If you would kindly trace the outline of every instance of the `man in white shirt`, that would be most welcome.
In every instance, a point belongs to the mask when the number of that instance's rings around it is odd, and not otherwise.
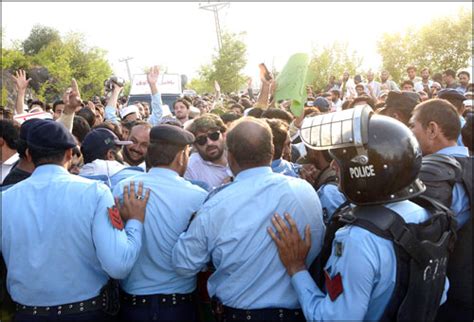
[[[432,85],[433,85],[433,81],[429,79],[430,77],[430,72],[429,68],[426,67],[421,70],[421,80],[417,82],[415,82],[415,91],[417,92],[422,91],[429,92]]]
[[[218,116],[213,114],[205,114],[193,120],[193,121],[187,129],[196,137],[194,147],[197,153],[193,153],[190,157],[187,169],[184,175],[185,179],[203,182],[207,184],[210,189],[218,187],[225,183],[229,182],[232,174],[228,165],[225,141],[226,126]]]

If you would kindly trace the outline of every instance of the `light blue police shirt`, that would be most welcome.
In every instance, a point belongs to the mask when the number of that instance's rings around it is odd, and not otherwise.
[[[297,293],[305,316],[308,321],[346,321],[350,320],[357,321],[366,320],[375,321],[380,319],[392,295],[396,280],[396,257],[392,242],[357,226],[345,226],[337,231],[333,243],[333,250],[325,268],[332,278],[339,273],[341,274],[343,289],[342,293],[333,301],[319,289],[307,270],[301,271],[292,276],[292,284]],[[409,201],[402,201],[385,205],[388,208],[396,212],[408,223],[419,223],[429,219],[428,211]],[[342,254],[336,255],[334,249],[336,243],[342,243]],[[442,303],[446,300],[446,293],[450,283],[446,280]]]
[[[347,200],[343,193],[340,191],[337,185],[328,183],[330,184],[324,184],[319,188],[317,192],[320,199],[323,211],[323,215],[326,223],[328,223],[334,214],[338,207],[344,203]]]
[[[457,228],[459,229],[468,221],[470,214],[470,210],[469,197],[462,183],[455,183],[452,193],[452,199],[451,208],[454,213],[458,222]],[[447,147],[440,150],[435,153],[456,157],[469,157],[469,152],[467,147],[461,146],[450,146],[452,147]]]
[[[30,306],[51,306],[86,300],[99,295],[101,288],[108,282],[109,275],[113,278],[122,278],[127,275],[138,257],[141,244],[143,224],[137,220],[128,220],[124,230],[119,230],[113,227],[108,215],[108,209],[114,205],[113,197],[108,187],[99,182],[69,174],[66,169],[57,165],[40,165],[29,178],[13,186],[2,194],[2,214],[0,246],[8,270],[7,287],[13,301]]]
[[[297,173],[297,167],[292,163],[287,161],[282,158],[278,158],[280,159],[273,160],[271,164],[272,171],[274,172],[293,177],[299,177]]]
[[[271,218],[276,213],[283,215],[286,211],[293,216],[301,234],[306,224],[310,225],[312,233],[312,246],[306,262],[311,263],[321,249],[325,228],[322,219],[322,211],[318,196],[310,184],[303,180],[273,173],[269,166],[245,169],[237,175],[233,183],[227,185],[206,201],[187,231],[181,235],[173,250],[172,261],[177,272],[184,276],[195,276],[211,259],[216,270],[208,280],[208,289],[210,296],[216,295],[227,306],[240,309],[281,308],[299,308],[297,296],[291,285],[291,281],[278,256],[277,249],[266,229],[271,225]]]
[[[196,276],[179,276],[171,265],[171,254],[180,234],[187,229],[191,217],[201,206],[207,195],[206,191],[182,178],[173,170],[155,167],[150,169],[148,173],[138,175],[120,182],[114,189],[114,196],[123,197],[123,186],[128,185],[130,180],[144,183],[144,189],[151,188],[151,194],[147,205],[143,236],[143,244],[137,261],[130,273],[121,283],[123,290],[130,294],[139,295],[185,293],[190,293],[196,289]]]

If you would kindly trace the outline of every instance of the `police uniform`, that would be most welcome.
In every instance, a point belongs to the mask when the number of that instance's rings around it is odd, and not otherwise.
[[[124,292],[122,299],[122,319],[128,321],[166,320],[183,321],[192,321],[196,318],[193,293],[196,288],[196,276],[180,276],[174,270],[171,263],[171,256],[172,250],[180,234],[188,227],[191,217],[200,207],[207,196],[207,192],[182,178],[176,171],[166,167],[152,167],[147,174],[141,174],[120,182],[114,189],[114,196],[122,198],[124,184],[128,185],[130,180],[143,183],[145,189],[150,189],[151,193],[146,210],[147,218],[144,225],[143,240],[143,246],[136,263],[129,275],[120,282],[121,287]],[[151,129],[150,136],[151,145],[155,141],[164,141],[183,147],[194,142],[194,136],[189,132],[173,125],[159,125]]]
[[[17,320],[54,319],[72,320],[81,317],[93,320],[107,319],[101,309],[106,304],[101,296],[101,290],[110,278],[123,278],[128,274],[138,256],[141,244],[143,226],[139,220],[130,219],[124,227],[113,226],[110,216],[114,201],[110,191],[104,184],[69,174],[64,167],[53,164],[45,164],[37,167],[31,177],[17,184],[3,193],[0,247],[8,270],[7,287],[12,298],[17,304]],[[27,141],[29,148],[53,151],[64,151],[75,146],[75,140],[62,124],[47,119],[39,122],[29,131]]]
[[[278,319],[296,321],[303,319],[297,297],[284,268],[278,258],[276,249],[266,230],[270,219],[276,212],[282,214],[286,212],[293,214],[301,232],[306,224],[310,225],[313,237],[311,250],[308,257],[308,262],[315,258],[321,247],[325,227],[322,220],[321,207],[316,192],[306,181],[274,173],[269,166],[246,169],[239,173],[233,182],[213,195],[201,208],[187,231],[181,235],[173,250],[172,262],[178,274],[190,277],[195,275],[211,260],[216,270],[208,280],[209,296],[218,298],[224,306],[224,311],[227,321],[244,319],[271,320]]]
[[[307,320],[312,321],[337,321],[354,320],[375,321],[380,320],[392,296],[396,280],[396,258],[393,243],[362,228],[354,226],[347,226],[337,231],[333,244],[331,255],[325,267],[329,278],[326,282],[326,290],[322,291],[315,283],[308,271],[301,271],[292,276],[292,284],[295,289]],[[409,201],[401,201],[385,205],[399,214],[408,223],[420,223],[429,218],[428,211]],[[449,283],[445,283],[444,301],[446,300],[446,293]],[[330,287],[334,287],[334,291],[327,291]]]
[[[407,229],[407,224],[420,224],[432,219],[429,212],[419,205],[406,199],[420,195],[424,191],[424,187],[417,177],[421,164],[421,151],[412,133],[402,123],[387,117],[372,114],[372,109],[367,106],[359,106],[354,109],[337,113],[331,118],[314,117],[305,120],[302,127],[302,141],[314,149],[329,150],[339,169],[339,184],[348,201],[357,206],[342,211],[328,226],[328,234],[321,254],[311,267],[311,274],[306,270],[298,272],[292,276],[292,284],[295,289],[307,321],[334,320],[376,320],[397,318],[404,299],[416,293],[406,280],[425,269],[425,264],[439,259],[425,254],[434,255],[423,248],[410,229],[422,229],[430,224],[411,226]],[[439,275],[425,283],[424,277],[420,282],[429,290],[408,304],[408,310],[402,313],[410,318],[419,314],[433,318],[440,303],[446,301],[446,293],[449,285],[446,276],[446,267],[449,239],[454,229],[454,221],[449,221],[444,211],[435,224],[448,230],[446,236],[442,230],[423,242],[436,248],[438,244],[444,246],[439,253],[444,263],[439,265]],[[422,265],[410,265],[413,254],[404,247],[408,244],[416,246],[417,250],[422,249],[423,259],[417,258],[413,259],[417,264],[419,259]],[[395,217],[403,229],[393,229],[393,222],[385,219]],[[326,131],[320,135],[319,127],[328,127],[340,129],[334,132]],[[387,238],[387,232],[405,233],[405,228],[409,232],[393,238]],[[436,203],[438,209],[448,210]],[[405,240],[399,236],[411,237]],[[366,220],[361,225],[360,218]],[[337,230],[336,222],[341,223]],[[323,258],[327,251],[328,258]]]

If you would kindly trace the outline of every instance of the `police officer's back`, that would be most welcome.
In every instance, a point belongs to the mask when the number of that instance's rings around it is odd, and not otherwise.
[[[75,140],[62,124],[49,120],[41,120],[29,131],[27,140],[28,148],[36,168],[31,177],[17,184],[2,195],[1,250],[8,270],[7,281],[8,290],[12,298],[17,304],[17,313],[16,320],[56,319],[73,320],[78,319],[103,320],[108,317],[102,312],[102,308],[109,309],[109,303],[104,300],[104,293],[100,290],[108,283],[109,277],[122,278],[129,272],[137,257],[140,249],[146,199],[132,202],[135,209],[133,214],[123,208],[122,215],[129,219],[124,225],[109,189],[100,183],[69,174],[65,168],[72,157],[72,149],[75,145]],[[128,200],[123,206],[129,206]]]
[[[142,250],[135,265],[128,276],[121,281],[121,286],[124,292],[122,298],[122,319],[126,321],[170,320],[179,321],[192,321],[196,319],[194,296],[193,292],[196,288],[196,276],[183,277],[177,274],[171,263],[171,256],[172,250],[180,234],[187,228],[194,213],[198,211],[207,196],[207,192],[182,178],[187,166],[189,155],[189,145],[194,142],[194,136],[189,132],[173,125],[159,125],[152,128],[150,132],[150,143],[147,150],[146,161],[150,168],[149,172],[120,182],[114,190],[114,195],[121,198],[123,194],[123,186],[128,185],[130,180],[143,182],[145,188],[149,188],[152,192],[147,208],[147,219],[144,225],[143,244]]]

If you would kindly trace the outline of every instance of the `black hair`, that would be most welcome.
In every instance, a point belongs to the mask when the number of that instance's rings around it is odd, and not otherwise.
[[[73,121],[73,126],[72,133],[77,139],[81,144],[85,137],[91,130],[91,128],[85,119],[81,116],[75,115]]]
[[[94,112],[93,112],[88,108],[82,108],[75,114],[78,116],[80,116],[84,118],[92,129],[96,121]]]
[[[64,158],[66,150],[49,150],[37,149],[29,148],[29,152],[30,152],[33,164],[37,167],[40,165],[45,164],[61,164]]]
[[[6,119],[1,119],[0,122],[0,130],[1,136],[6,143],[9,148],[15,150],[17,149],[17,143],[19,136],[19,125],[15,121]]]
[[[284,121],[288,124],[292,123],[293,117],[289,112],[288,112],[284,110],[276,108],[269,108],[263,112],[261,116],[262,118],[273,119],[279,119]]]
[[[148,146],[146,155],[145,157],[146,163],[148,167],[163,166],[169,166],[173,161],[178,153],[184,150],[185,146],[176,145],[166,141],[151,141]]]
[[[53,112],[56,112],[56,106],[59,105],[64,104],[63,100],[56,100],[53,104],[52,108]]]

